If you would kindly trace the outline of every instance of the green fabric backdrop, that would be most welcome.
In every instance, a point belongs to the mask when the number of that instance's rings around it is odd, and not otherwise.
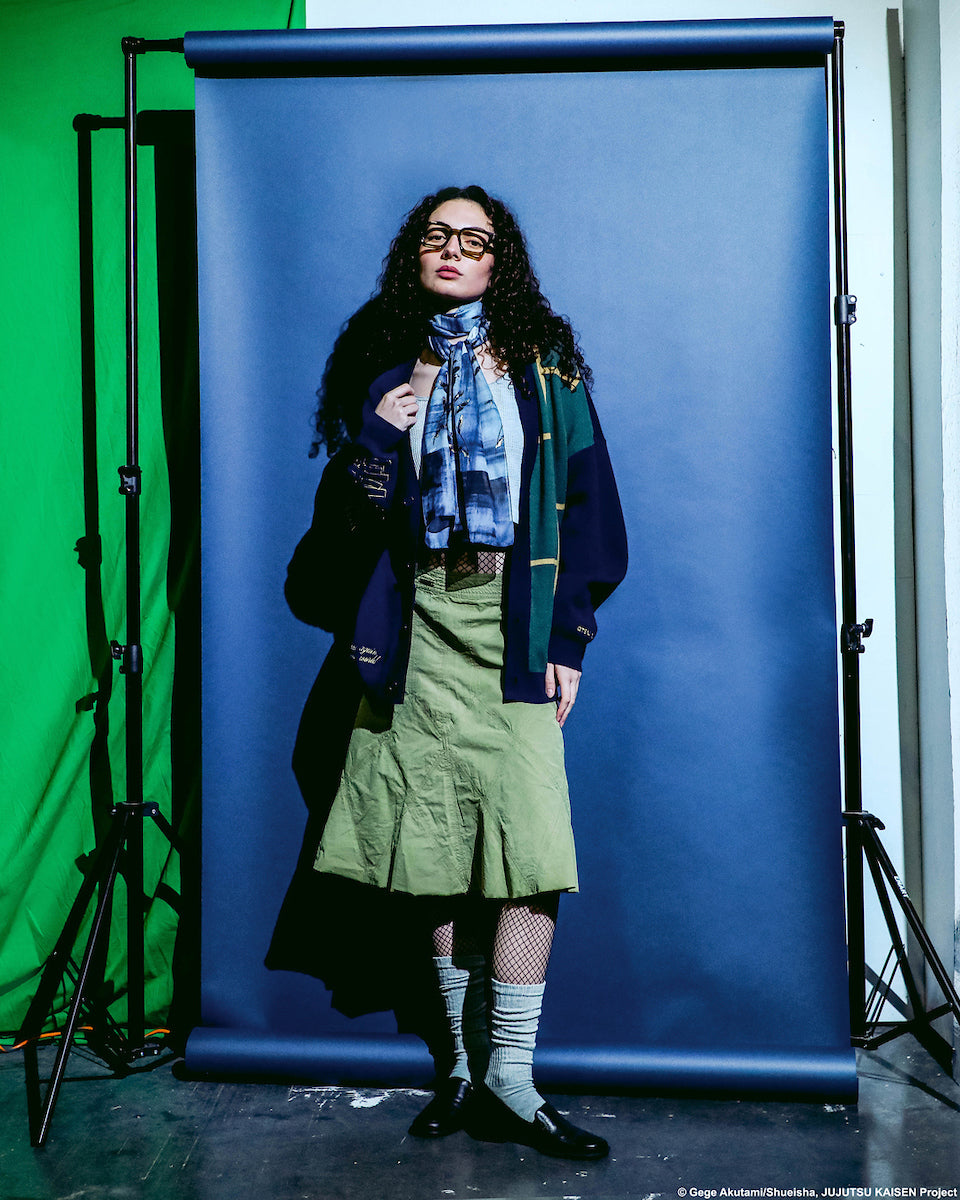
[[[80,866],[124,789],[124,686],[109,653],[109,640],[125,640],[124,503],[118,493],[117,467],[125,461],[124,185],[122,128],[75,132],[78,113],[117,119],[123,112],[123,36],[171,39],[191,28],[272,28],[303,24],[302,4],[283,0],[129,0],[125,3],[0,0],[0,93],[2,274],[5,292],[0,347],[3,369],[1,506],[6,524],[0,578],[5,639],[0,691],[0,791],[5,812],[0,838],[0,1030],[16,1030],[81,880]],[[178,54],[152,53],[138,60],[139,108],[160,114],[143,122],[144,138],[166,148],[141,152],[141,422],[145,800],[155,801],[197,850],[199,766],[196,558],[197,553],[195,252],[189,182],[192,120],[180,114],[193,109],[193,77]],[[147,1011],[152,1024],[171,1020],[174,947],[180,925],[177,1005],[172,1022],[185,1032],[194,1004],[198,906],[193,859],[183,864],[150,820],[145,832]],[[108,978],[125,987],[123,884],[116,891]],[[89,141],[91,272],[80,272],[84,185],[77,169]],[[156,193],[170,197],[158,234]],[[164,309],[163,295],[180,297]]]

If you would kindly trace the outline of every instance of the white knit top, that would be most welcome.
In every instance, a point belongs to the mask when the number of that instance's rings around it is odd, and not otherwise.
[[[519,509],[519,491],[524,438],[515,389],[508,375],[500,375],[494,379],[486,378],[502,421],[511,515],[514,523],[518,523]],[[421,471],[422,445],[427,405],[427,398],[417,396],[418,406],[416,421],[409,431],[412,455],[418,479]]]

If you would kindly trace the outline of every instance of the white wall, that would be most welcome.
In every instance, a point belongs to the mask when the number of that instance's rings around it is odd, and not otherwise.
[[[904,0],[909,163],[908,192],[911,264],[910,340],[915,458],[915,510],[917,515],[918,625],[921,776],[923,780],[923,844],[925,923],[948,966],[953,961],[955,981],[960,977],[960,896],[956,868],[960,847],[960,822],[955,793],[960,771],[960,706],[950,695],[960,697],[960,347],[957,284],[960,261],[960,88],[951,67],[960,48],[960,12],[955,1]],[[955,1075],[960,1072],[955,1054]]]
[[[901,674],[905,680],[903,754],[897,684],[897,598],[895,591],[894,443],[897,414],[900,455],[909,451],[907,379],[902,368],[897,389],[895,366],[906,363],[904,352],[896,363],[894,316],[897,283],[902,304],[906,294],[904,245],[895,239],[894,147],[903,134],[896,77],[891,89],[888,7],[892,12],[892,29],[899,34],[900,11],[880,0],[844,0],[842,10],[831,15],[821,2],[754,0],[738,9],[727,0],[549,0],[473,0],[466,18],[446,0],[405,0],[401,11],[394,0],[307,0],[307,24],[314,27],[557,22],[833,15],[844,21],[850,290],[859,297],[858,320],[852,331],[857,563],[859,618],[874,617],[875,631],[861,660],[863,788],[864,805],[885,823],[884,843],[915,895],[921,887],[919,843],[919,793],[915,715],[915,683],[911,682],[913,654],[910,505],[906,503],[900,523],[902,591],[907,603],[901,610]],[[867,913],[867,957],[871,967],[880,968],[889,945],[876,910]],[[960,546],[955,565],[960,596]],[[960,450],[960,427],[950,431]],[[899,47],[894,43],[894,57],[899,71]],[[960,478],[955,499],[960,514]],[[904,478],[909,502],[909,473]],[[904,858],[904,826],[908,851]]]
[[[960,699],[960,295],[957,288],[960,277],[960,81],[955,70],[941,72],[941,210],[942,232],[941,255],[942,272],[941,289],[941,391],[943,440],[945,541],[945,592],[948,604],[949,642],[949,675],[952,695]],[[960,5],[951,2],[940,7],[940,63],[955,64],[960,54]],[[960,987],[960,888],[955,865],[960,861],[960,817],[954,804],[953,974],[955,985]],[[960,701],[952,707],[952,757],[954,789],[960,776]],[[955,1031],[954,1046],[960,1045],[960,1031]],[[955,1077],[959,1071],[955,1060]]]

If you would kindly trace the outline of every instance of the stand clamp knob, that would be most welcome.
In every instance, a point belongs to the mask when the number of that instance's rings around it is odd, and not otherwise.
[[[854,653],[861,654],[865,652],[865,647],[863,643],[863,639],[870,637],[873,631],[874,622],[873,618],[868,618],[862,623],[842,626],[842,648],[844,653]]]
[[[136,644],[124,645],[113,639],[110,644],[111,654],[114,659],[121,662],[120,674],[143,674],[143,663],[142,646]]]
[[[137,466],[126,465],[118,467],[120,481],[119,494],[128,496],[139,496],[141,492],[141,469]]]
[[[835,300],[835,325],[851,325],[856,322],[856,311],[857,299],[855,295],[846,294],[837,296]]]

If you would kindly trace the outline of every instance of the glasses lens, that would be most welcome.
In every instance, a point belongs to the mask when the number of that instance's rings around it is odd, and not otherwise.
[[[445,245],[449,238],[452,230],[445,226],[433,225],[428,227],[422,236],[421,240],[421,244],[428,249],[442,249]]]
[[[481,257],[489,246],[489,239],[481,232],[470,229],[465,229],[460,232],[459,238],[462,250],[466,254]]]

